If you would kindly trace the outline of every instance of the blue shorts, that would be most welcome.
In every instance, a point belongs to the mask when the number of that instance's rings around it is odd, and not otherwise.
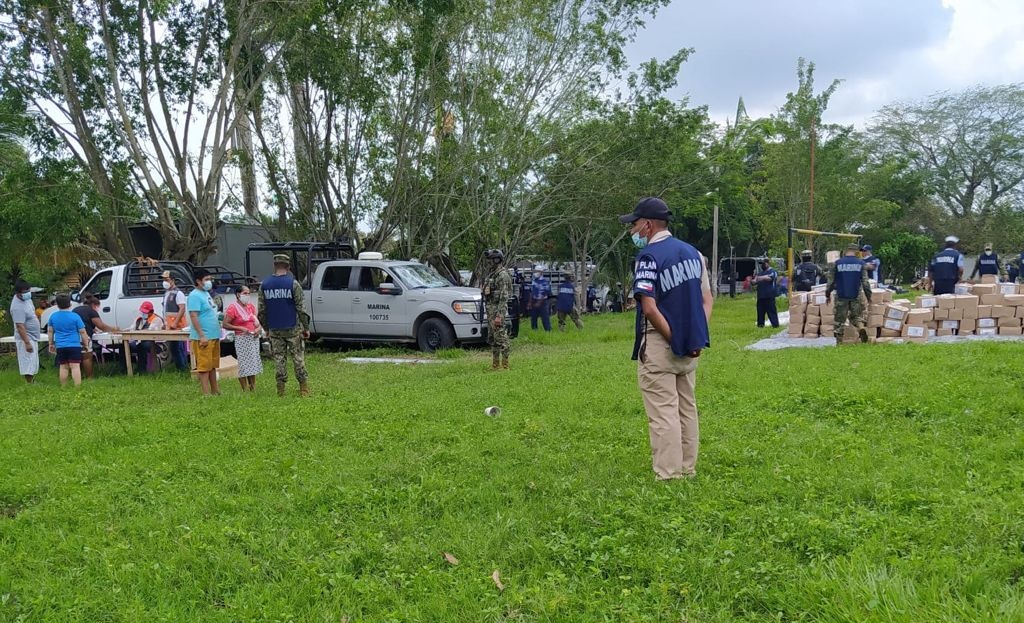
[[[82,359],[82,352],[81,347],[67,347],[65,348],[57,348],[56,350],[57,364],[63,364],[80,363]]]

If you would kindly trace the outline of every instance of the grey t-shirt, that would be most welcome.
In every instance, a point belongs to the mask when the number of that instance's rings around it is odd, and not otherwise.
[[[40,337],[40,325],[39,320],[35,313],[35,309],[31,300],[25,302],[16,296],[11,302],[10,313],[14,325],[23,324],[30,338],[38,341]],[[14,328],[16,338],[18,334],[16,326]]]

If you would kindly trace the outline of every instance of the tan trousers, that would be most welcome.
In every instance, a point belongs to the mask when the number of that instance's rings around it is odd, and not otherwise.
[[[695,381],[698,358],[678,357],[671,350],[669,343],[656,331],[650,330],[647,334],[645,357],[638,365],[638,380],[649,422],[649,430],[654,472],[658,479],[679,478],[695,474],[699,443],[698,413],[695,398]]]

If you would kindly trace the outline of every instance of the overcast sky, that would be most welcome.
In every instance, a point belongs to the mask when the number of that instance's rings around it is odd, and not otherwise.
[[[695,53],[683,64],[676,97],[689,96],[691,105],[708,104],[712,119],[719,123],[734,117],[738,97],[742,95],[751,117],[772,114],[784,101],[786,93],[796,89],[796,61],[801,56],[816,63],[816,90],[821,90],[835,77],[843,80],[826,113],[825,121],[863,126],[878,108],[893,101],[919,99],[939,90],[956,90],[979,83],[998,84],[1024,81],[1024,0],[674,0],[651,21],[627,50],[634,66],[653,57],[664,59],[680,48],[695,47]]]

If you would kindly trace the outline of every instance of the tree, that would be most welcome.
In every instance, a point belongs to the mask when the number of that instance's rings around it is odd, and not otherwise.
[[[1001,210],[1020,212],[1024,207],[1024,84],[991,87],[978,86],[958,93],[942,92],[919,102],[891,104],[880,110],[869,130],[878,157],[905,157],[924,178],[928,191],[951,218],[951,222],[968,246],[979,246],[981,239],[993,236],[994,217]]]
[[[930,259],[936,251],[935,243],[929,237],[905,232],[898,232],[887,241],[878,247],[875,252],[880,258],[887,277],[896,279],[897,282],[905,282],[913,280],[915,276],[915,271],[927,265]]]

